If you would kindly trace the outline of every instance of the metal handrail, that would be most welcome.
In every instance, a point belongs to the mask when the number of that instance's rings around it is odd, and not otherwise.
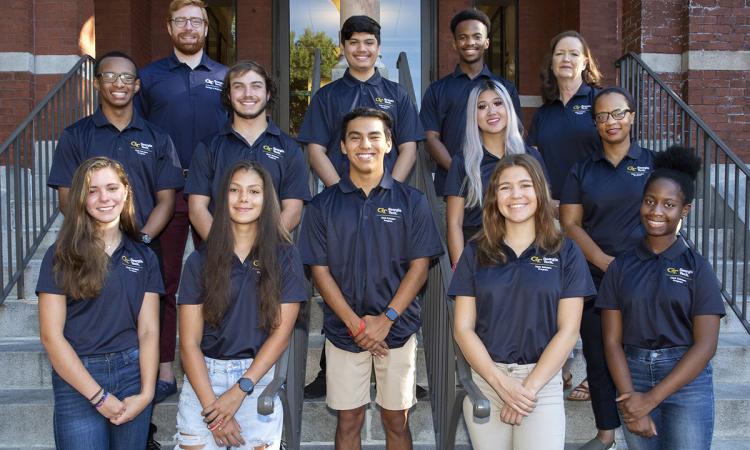
[[[694,149],[703,160],[703,168],[698,180],[696,195],[690,215],[684,222],[681,232],[690,245],[698,249],[710,261],[719,280],[723,297],[746,330],[750,333],[750,323],[748,319],[748,297],[750,293],[750,268],[747,261],[750,250],[750,208],[747,203],[750,199],[750,170],[745,164],[675,92],[635,54],[631,52],[619,59],[616,64],[620,86],[630,92],[636,101],[636,122],[634,126],[634,136],[641,146],[660,151],[675,143]]]
[[[94,59],[85,54],[32,110],[0,148],[0,181],[4,177],[4,183],[0,183],[0,191],[4,191],[0,203],[0,280],[2,287],[0,294],[0,305],[9,296],[15,284],[18,298],[24,298],[25,283],[24,270],[37,250],[58,215],[57,192],[47,188],[46,183],[57,138],[64,128],[78,120],[93,113],[97,102],[97,96],[93,86],[93,74]]]
[[[422,324],[426,365],[432,405],[433,426],[435,431],[437,449],[452,450],[455,446],[455,440],[458,423],[462,413],[463,399],[468,396],[473,406],[473,415],[477,418],[487,418],[490,412],[490,404],[471,378],[471,370],[453,337],[453,302],[446,296],[452,275],[447,249],[443,239],[443,253],[436,264],[430,268],[425,290],[423,295]],[[412,177],[412,184],[425,194],[430,205],[434,220],[438,223],[442,218],[439,212],[442,208],[437,203],[443,201],[435,193],[429,158],[420,142],[416,166],[416,176]],[[406,53],[401,51],[397,60],[400,84],[407,92],[412,102],[416,101],[415,93]],[[459,384],[455,384],[457,375]]]

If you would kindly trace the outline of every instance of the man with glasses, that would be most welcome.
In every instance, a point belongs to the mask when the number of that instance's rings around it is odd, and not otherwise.
[[[228,115],[220,102],[221,85],[228,68],[210,59],[203,51],[208,30],[208,16],[202,0],[173,0],[170,4],[166,27],[173,44],[173,53],[166,58],[153,62],[140,71],[141,88],[135,104],[146,119],[167,131],[172,136],[182,168],[189,169],[193,152],[197,144],[206,138],[219,132],[227,121]],[[176,335],[176,315],[175,296],[179,282],[183,256],[189,228],[188,209],[186,201],[180,191],[176,197],[174,216],[163,233],[161,241],[164,265],[166,294],[162,299],[162,312],[160,336],[160,367],[155,396],[155,403],[159,403],[177,390],[172,364],[175,355]]]
[[[178,158],[170,136],[138,115],[133,109],[133,98],[141,86],[136,74],[136,65],[128,55],[121,52],[111,52],[104,55],[96,62],[94,86],[98,92],[101,104],[96,112],[65,129],[59,138],[47,184],[59,192],[61,213],[66,214],[69,191],[74,172],[82,162],[91,157],[104,156],[119,161],[127,173],[135,198],[136,215],[144,243],[155,246],[158,254],[157,238],[169,221],[174,209],[175,191],[182,188],[184,181]]]

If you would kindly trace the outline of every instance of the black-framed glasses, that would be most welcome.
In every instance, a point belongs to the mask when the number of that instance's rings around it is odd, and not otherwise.
[[[193,17],[188,18],[186,17],[177,17],[169,20],[178,28],[184,28],[187,24],[189,22],[193,28],[197,28],[203,25],[205,22],[203,18]]]
[[[124,84],[129,85],[134,84],[137,78],[137,76],[130,73],[101,72],[95,76],[99,78],[105,83],[114,83],[119,78]]]
[[[632,110],[628,109],[618,109],[608,112],[599,112],[594,115],[595,121],[600,124],[607,122],[610,116],[615,120],[620,120],[624,118],[627,114],[633,112]]]

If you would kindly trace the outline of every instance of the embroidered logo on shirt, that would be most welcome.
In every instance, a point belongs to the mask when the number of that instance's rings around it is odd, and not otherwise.
[[[577,115],[579,115],[588,114],[590,110],[591,106],[592,105],[574,105],[572,108],[573,112]]]
[[[647,166],[643,166],[629,165],[626,167],[626,171],[632,176],[636,177],[640,177],[648,173],[651,167]]]
[[[265,154],[269,158],[273,160],[278,160],[284,156],[285,150],[283,149],[267,145],[263,145],[262,149]]]
[[[207,89],[215,90],[220,92],[223,86],[223,81],[221,80],[214,80],[207,78],[204,81],[204,87]]]
[[[153,148],[153,144],[149,144],[135,141],[131,141],[130,144],[132,149],[139,155],[144,156],[149,154]]]
[[[376,209],[376,214],[384,223],[392,223],[396,221],[401,218],[402,214],[402,209],[398,208],[380,207]]]
[[[121,259],[123,266],[129,271],[133,273],[138,273],[142,269],[144,260],[131,258],[125,255],[122,255]]]
[[[384,110],[388,110],[392,107],[395,102],[393,99],[390,99],[382,97],[376,97],[375,100],[376,105],[380,108]]]
[[[668,267],[666,270],[668,278],[672,281],[678,284],[684,284],[691,280],[693,275],[693,271],[691,270],[680,268]]]
[[[560,259],[556,257],[549,257],[531,256],[530,260],[532,264],[538,271],[545,272],[549,271],[558,265]]]

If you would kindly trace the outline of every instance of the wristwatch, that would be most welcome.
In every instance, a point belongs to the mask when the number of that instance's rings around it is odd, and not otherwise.
[[[152,242],[152,238],[150,235],[143,233],[141,235],[141,241],[145,244],[149,244]]]
[[[389,307],[385,312],[385,316],[392,322],[396,320],[399,316],[399,314],[396,310],[391,307]]]
[[[239,386],[240,390],[244,392],[248,396],[252,394],[255,386],[255,383],[250,379],[245,377],[241,377],[238,381],[237,383]]]

